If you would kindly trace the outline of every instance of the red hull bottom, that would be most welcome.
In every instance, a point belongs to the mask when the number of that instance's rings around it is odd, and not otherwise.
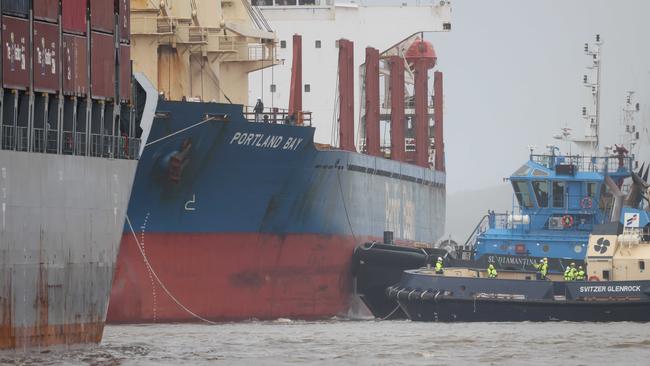
[[[267,234],[152,234],[138,235],[142,252],[131,233],[123,236],[114,279],[107,318],[107,323],[188,322],[201,321],[197,316],[214,321],[227,321],[251,319],[273,319],[282,318],[305,319],[325,318],[348,313],[352,296],[352,284],[350,262],[353,249],[361,238],[307,234],[293,234],[284,236]],[[144,260],[145,255],[149,265]]]

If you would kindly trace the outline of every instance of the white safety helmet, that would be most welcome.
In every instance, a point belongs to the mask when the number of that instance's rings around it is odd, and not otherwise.
[[[439,258],[436,260],[441,261],[443,260],[442,257],[437,257]]]

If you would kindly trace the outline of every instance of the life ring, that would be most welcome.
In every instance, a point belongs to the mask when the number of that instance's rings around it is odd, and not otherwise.
[[[591,209],[593,206],[593,199],[589,196],[585,196],[580,202],[580,204],[581,208],[586,209]]]
[[[569,215],[564,215],[562,218],[562,223],[565,228],[569,228],[573,226],[574,222],[573,216]]]
[[[592,282],[596,282],[600,281],[599,277],[595,275],[593,275],[588,278],[588,281]]]

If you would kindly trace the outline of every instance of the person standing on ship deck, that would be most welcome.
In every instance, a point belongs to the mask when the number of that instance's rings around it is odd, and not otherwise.
[[[255,120],[257,122],[261,122],[261,116],[264,110],[264,105],[261,99],[258,96],[256,105],[254,106]]]
[[[533,264],[533,265],[538,271],[537,276],[539,280],[546,280],[546,276],[548,271],[548,262],[547,258],[543,258],[540,262],[539,264]]]
[[[438,274],[443,274],[443,261],[442,257],[438,257],[437,261],[435,265],[435,273]]]
[[[494,264],[489,264],[489,265],[487,269],[488,278],[497,278],[498,274],[496,270],[493,265]]]

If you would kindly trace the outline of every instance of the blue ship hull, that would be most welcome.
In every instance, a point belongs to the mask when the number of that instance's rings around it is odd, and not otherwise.
[[[313,127],[248,122],[244,118],[241,105],[160,101],[152,128],[138,167],[128,213],[129,220],[123,236],[108,316],[109,322],[192,321],[198,316],[215,320],[290,317],[315,318],[329,317],[348,311],[351,292],[350,259],[354,246],[362,241],[382,238],[384,231],[393,231],[396,242],[403,245],[418,243],[432,244],[443,235],[445,212],[445,174],[413,165],[345,151],[317,149],[313,143]]]

